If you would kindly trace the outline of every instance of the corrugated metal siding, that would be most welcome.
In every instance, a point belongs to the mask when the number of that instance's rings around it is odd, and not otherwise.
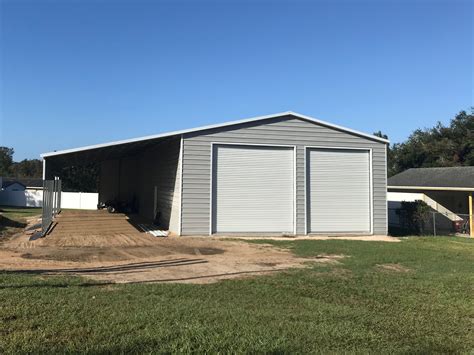
[[[176,177],[174,186],[173,193],[169,226],[169,230],[176,234],[180,234],[180,230],[181,196],[181,164],[182,156],[178,151],[178,160],[177,164]],[[181,143],[179,148],[181,151]]]
[[[120,176],[119,185],[119,192],[118,199],[121,201],[132,201],[137,198],[136,187],[136,173],[138,169],[138,164],[137,160],[133,157],[125,157],[119,161],[119,172]]]
[[[360,150],[318,149],[308,149],[307,154],[308,173],[307,178],[308,199],[307,204],[309,233],[370,233],[370,151]]]
[[[373,190],[374,234],[386,234],[386,157],[385,144],[289,116],[284,117],[235,126],[189,134],[184,136],[183,149],[182,219],[182,235],[208,235],[210,228],[210,209],[211,149],[211,142],[245,143],[252,144],[274,144],[297,145],[297,151],[296,164],[297,168],[296,181],[296,222],[297,234],[305,234],[305,146],[315,146],[373,148]]]
[[[218,233],[234,232],[238,233],[259,232],[294,233],[294,148],[227,145],[214,145],[213,157],[213,232]]]
[[[103,161],[101,163],[99,185],[99,200],[102,202],[106,202],[112,200],[127,201],[131,202],[136,195],[136,184],[137,178],[136,174],[138,167],[137,159],[133,157],[125,157],[121,159],[115,159]]]
[[[99,189],[99,201],[104,202],[118,198],[119,190],[119,160],[108,160],[101,162],[100,168]]]
[[[160,221],[165,229],[171,226],[172,206],[178,204],[179,195],[176,195],[176,182],[178,175],[180,144],[180,138],[162,143],[155,148],[147,151],[140,158],[140,164],[141,178],[139,198],[140,206],[140,214],[148,218],[153,219],[154,203],[154,193],[155,185],[157,188],[157,211],[161,213]]]

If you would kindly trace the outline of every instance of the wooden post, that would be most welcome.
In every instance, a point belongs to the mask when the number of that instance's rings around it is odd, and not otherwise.
[[[469,195],[469,210],[470,236],[473,237],[474,237],[474,217],[473,198],[473,194],[472,191]]]

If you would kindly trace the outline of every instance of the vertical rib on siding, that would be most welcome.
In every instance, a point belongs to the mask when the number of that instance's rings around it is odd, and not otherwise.
[[[153,220],[154,202],[154,187],[157,186],[157,210],[160,214],[160,224],[165,228],[169,228],[174,232],[178,231],[171,228],[176,228],[176,205],[178,204],[179,196],[176,189],[179,170],[179,165],[180,139],[173,139],[163,142],[152,149],[148,150],[140,156],[140,167],[137,175],[141,170],[141,180],[139,186],[139,192],[140,214],[145,217]]]
[[[174,185],[173,192],[171,207],[170,219],[169,226],[169,230],[174,233],[179,235],[180,233],[179,218],[180,220],[181,206],[181,161],[182,157],[179,151],[178,154],[178,158],[176,172],[176,177]],[[179,148],[181,150],[181,143]]]
[[[211,149],[211,142],[231,143],[291,145],[296,146],[296,234],[305,234],[305,146],[311,146],[372,148],[373,154],[373,186],[374,234],[386,234],[387,217],[386,202],[386,159],[385,144],[349,133],[306,121],[292,116],[285,116],[277,118],[204,131],[184,135],[183,148],[182,217],[182,235],[209,235],[210,207]]]

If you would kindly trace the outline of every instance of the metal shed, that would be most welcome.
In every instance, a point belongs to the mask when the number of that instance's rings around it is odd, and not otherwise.
[[[386,173],[386,148],[387,140],[292,112],[276,114],[139,138],[42,154],[44,161],[44,178],[52,178],[61,166],[96,161],[101,165],[99,195],[101,201],[112,198],[133,199],[137,201],[138,214],[151,220],[159,212],[164,227],[179,235],[244,234],[387,234]]]

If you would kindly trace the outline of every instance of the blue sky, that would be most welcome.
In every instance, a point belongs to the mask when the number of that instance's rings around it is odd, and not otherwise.
[[[470,0],[290,1],[209,1],[7,0],[1,0],[1,89],[0,144],[13,147],[16,152],[14,159],[35,158],[43,152],[92,144],[291,110],[369,133],[380,130],[388,134],[392,142],[402,141],[416,128],[433,126],[438,120],[446,123],[458,112],[473,105],[473,6]]]

